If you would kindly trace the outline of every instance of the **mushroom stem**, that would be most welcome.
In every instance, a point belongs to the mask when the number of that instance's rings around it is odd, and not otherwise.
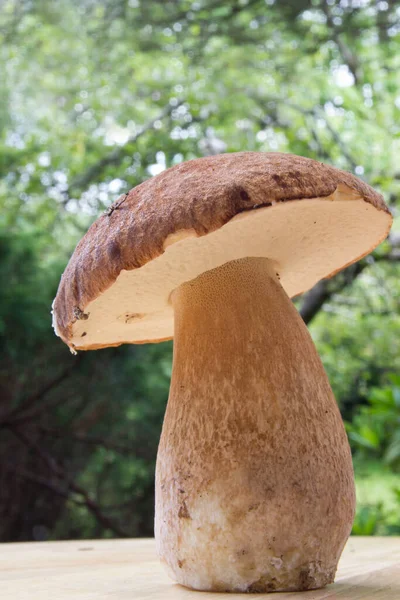
[[[306,326],[280,284],[272,263],[266,258],[247,258],[230,262],[180,286],[172,295],[175,319],[173,375],[157,460],[155,530],[158,552],[176,581],[193,589],[215,591],[244,592],[293,591],[319,588],[333,581],[339,558],[352,526],[355,503],[353,472],[350,449],[339,411],[321,362]]]

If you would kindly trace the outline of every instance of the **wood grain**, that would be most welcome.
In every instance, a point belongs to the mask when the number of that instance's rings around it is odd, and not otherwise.
[[[159,600],[213,599],[228,600],[233,596],[226,594],[207,594],[191,591],[173,583],[164,572],[155,554],[154,540],[111,540],[5,544],[0,545],[0,600]],[[272,596],[278,600],[400,600],[400,538],[352,537],[348,542],[340,561],[335,583],[322,590],[299,593],[285,593]],[[248,594],[238,594],[234,597],[249,598]]]

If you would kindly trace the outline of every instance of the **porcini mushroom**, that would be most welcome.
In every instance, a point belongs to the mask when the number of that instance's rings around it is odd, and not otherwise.
[[[388,236],[392,218],[381,196],[354,176],[312,160],[288,154],[243,152],[202,158],[177,165],[131,190],[93,224],[77,247],[63,275],[54,304],[53,318],[56,332],[75,352],[128,343],[155,342],[174,338],[173,375],[157,459],[155,536],[159,555],[177,582],[194,589],[237,592],[291,591],[319,588],[333,581],[338,561],[351,529],[355,505],[353,473],[350,450],[340,415],[325,372],[307,329],[290,299],[363,257]]]

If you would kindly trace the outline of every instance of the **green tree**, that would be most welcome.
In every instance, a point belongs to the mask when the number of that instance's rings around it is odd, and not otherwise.
[[[118,348],[71,357],[50,328],[50,307],[60,275],[74,246],[90,223],[122,193],[168,166],[202,155],[243,150],[294,152],[355,172],[383,193],[395,215],[394,233],[373,255],[330,280],[323,281],[296,302],[317,343],[345,418],[360,432],[360,420],[370,408],[371,388],[387,388],[389,374],[399,372],[399,279],[400,247],[399,223],[400,83],[400,5],[396,0],[359,2],[246,0],[229,1],[93,0],[3,0],[0,9],[0,393],[0,536],[1,540],[100,535],[150,535],[152,531],[152,499],[154,462],[170,374],[171,345]],[[376,396],[379,407],[385,398]]]

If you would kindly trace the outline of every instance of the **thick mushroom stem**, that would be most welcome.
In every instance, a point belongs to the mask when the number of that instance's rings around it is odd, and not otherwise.
[[[280,284],[271,262],[263,258],[248,258],[230,262],[179,287],[172,295],[175,317],[174,359],[170,395],[159,448],[156,478],[156,514],[155,529],[158,552],[174,579],[185,586],[200,590],[239,592],[293,591],[319,588],[333,581],[339,557],[350,532],[354,515],[355,499],[351,454],[339,411],[324,370],[306,326]]]

